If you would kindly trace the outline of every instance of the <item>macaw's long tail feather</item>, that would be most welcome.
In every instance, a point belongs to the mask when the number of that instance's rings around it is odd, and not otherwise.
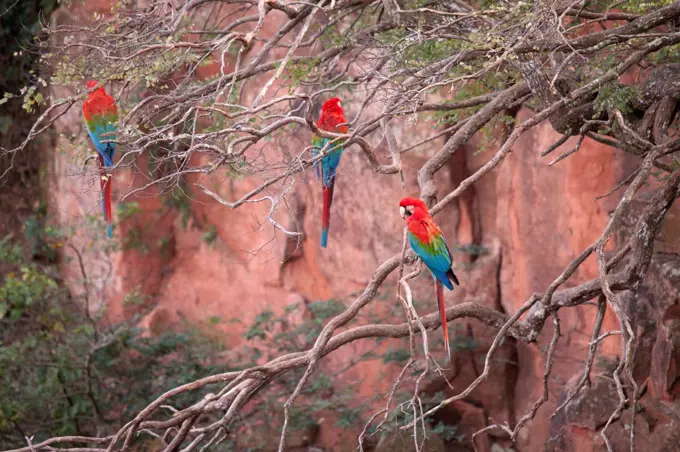
[[[111,195],[112,175],[104,165],[103,157],[99,154],[100,172],[100,184],[102,195],[102,210],[107,226],[107,235],[110,239],[112,236],[112,216]]]
[[[104,165],[104,161],[102,156],[98,154],[98,158],[100,173],[100,184],[102,196],[102,204],[101,202],[102,210],[102,214],[106,221],[106,216],[105,199],[104,195],[105,191],[105,185],[103,177],[105,177],[106,173]]]
[[[106,174],[106,180],[102,179],[102,183],[104,184],[103,191],[104,197],[104,201],[105,219],[107,223],[107,234],[108,238],[112,238],[112,205],[111,196],[112,178],[112,174]]]
[[[328,241],[328,236],[330,220],[330,210],[332,202],[333,193],[334,187],[334,178],[330,183],[328,187],[322,185],[323,193],[323,200],[322,221],[321,244],[322,248],[326,248]]]
[[[445,352],[448,358],[449,364],[451,361],[451,355],[449,342],[448,329],[446,317],[446,307],[444,301],[443,287],[441,282],[435,279],[435,290],[436,290],[438,306],[440,318],[442,325],[444,337]]]

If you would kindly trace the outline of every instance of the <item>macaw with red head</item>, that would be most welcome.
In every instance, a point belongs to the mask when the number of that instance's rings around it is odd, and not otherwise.
[[[321,245],[324,249],[327,245],[330,219],[330,211],[337,168],[338,168],[343,150],[343,144],[342,140],[337,140],[327,150],[326,148],[324,157],[314,164],[316,177],[321,180],[323,199]],[[328,100],[323,104],[321,115],[317,123],[319,129],[330,132],[346,134],[348,130],[341,103],[339,98],[335,97]],[[312,153],[313,157],[318,156],[320,152],[331,140],[314,135]]]
[[[452,269],[452,256],[440,229],[434,222],[425,203],[422,200],[407,196],[400,201],[400,213],[407,223],[409,243],[413,251],[417,254],[433,275],[435,282],[439,312],[444,334],[446,355],[451,359],[445,307],[442,284],[450,290],[454,290],[454,285],[461,285]]]
[[[83,111],[88,133],[97,151],[100,165],[100,184],[103,196],[102,203],[103,214],[107,225],[107,237],[112,238],[112,218],[111,193],[113,160],[116,144],[110,140],[116,140],[117,124],[118,118],[115,100],[107,94],[103,87],[99,87],[89,94],[83,105]],[[99,83],[91,80],[86,82],[88,90],[95,88]]]

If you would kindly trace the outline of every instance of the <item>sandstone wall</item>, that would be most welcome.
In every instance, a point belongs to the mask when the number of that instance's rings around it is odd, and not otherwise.
[[[397,175],[377,175],[358,147],[344,152],[335,191],[328,249],[319,248],[321,190],[311,171],[297,176],[286,207],[279,210],[275,219],[288,228],[304,232],[303,241],[293,242],[263,220],[269,209],[267,203],[247,205],[233,211],[194,190],[189,193],[188,217],[163,203],[159,188],[148,189],[127,200],[139,203],[140,213],[117,224],[116,240],[135,238],[137,245],[110,250],[103,243],[104,229],[86,232],[87,214],[99,215],[98,188],[93,165],[88,178],[81,174],[87,136],[77,108],[59,120],[60,139],[52,166],[52,208],[62,225],[77,227],[74,243],[91,271],[89,288],[110,322],[141,313],[151,335],[184,319],[200,324],[215,316],[240,319],[241,323],[223,323],[218,337],[229,347],[238,347],[243,331],[265,307],[281,313],[287,305],[332,298],[350,302],[365,286],[378,264],[400,251],[403,223],[398,214],[398,201],[404,195],[417,195],[416,170],[445,142],[441,139],[403,157],[405,188]],[[538,155],[560,136],[545,122],[523,135],[504,162],[436,217],[454,250],[461,287],[446,294],[449,305],[471,300],[512,314],[535,292],[541,292],[588,245],[598,237],[621,193],[595,201],[617,185],[637,163],[637,159],[587,139],[578,153],[552,167]],[[641,295],[630,301],[644,345],[638,359],[646,365],[639,369],[640,384],[648,382],[641,401],[646,413],[637,418],[639,444],[649,444],[649,450],[670,450],[680,417],[676,396],[680,390],[678,352],[677,259],[665,253],[656,260]],[[551,421],[550,415],[583,370],[596,308],[592,304],[561,312],[562,334],[550,387],[550,400],[524,429],[514,450],[605,450],[596,430],[602,427],[617,400],[610,378],[598,375],[586,393]],[[498,354],[490,379],[466,399],[439,413],[441,419],[457,423],[469,442],[470,435],[492,421],[515,423],[540,396],[545,352],[553,330],[547,325],[537,344],[525,345],[508,339]],[[450,329],[474,341],[474,348],[455,347],[455,361],[447,372],[454,389],[434,380],[425,390],[453,395],[478,376],[495,331],[474,321],[459,320]],[[436,175],[441,196],[490,159],[497,143],[481,150],[478,136]],[[359,380],[361,396],[385,395],[400,367],[376,361],[360,363],[344,375],[349,380]],[[233,201],[262,182],[262,177],[234,178],[221,173],[210,178],[188,177],[186,187],[201,182]],[[139,158],[134,169],[121,169],[115,175],[114,202],[144,183],[145,161]],[[400,143],[415,143],[431,132],[431,123],[396,121],[395,136]],[[321,442],[338,450],[353,450],[355,433],[322,426]],[[429,276],[422,274],[413,286],[422,315],[436,310]],[[62,269],[74,292],[85,290],[77,260],[72,249],[66,249]],[[595,374],[609,370],[619,351],[619,337],[613,336],[603,341]],[[283,147],[305,146],[310,138],[306,131],[299,131],[285,143],[268,144],[253,151],[276,157]],[[359,343],[356,348],[343,349],[327,360],[328,369],[340,368],[369,344]],[[591,257],[568,283],[575,284],[596,277],[596,261]],[[394,276],[384,286],[385,297],[378,297],[369,308],[381,311],[381,303],[393,303]],[[479,450],[491,450],[492,442],[510,446],[501,434],[494,432],[478,441]],[[669,247],[677,238],[678,213],[674,213],[665,227]],[[444,357],[439,331],[431,333],[437,357]],[[360,95],[344,101],[350,115],[357,111]],[[619,329],[615,318],[608,312],[603,331]],[[131,291],[141,295],[142,305],[124,302]],[[473,245],[484,251],[477,257],[460,248]],[[571,139],[554,152],[555,157],[575,145]],[[526,120],[532,113],[523,107],[516,120]],[[92,6],[83,6],[78,15],[90,16]],[[207,242],[205,234],[211,227],[216,239]],[[618,440],[625,440],[622,426],[617,423]],[[405,343],[385,341],[384,349]],[[252,87],[245,95],[251,99],[258,91]],[[58,20],[75,20],[71,15]]]

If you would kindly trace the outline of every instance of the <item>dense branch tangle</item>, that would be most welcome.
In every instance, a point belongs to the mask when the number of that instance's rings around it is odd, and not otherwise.
[[[449,320],[468,316],[500,329],[487,356],[483,374],[469,387],[427,412],[417,411],[414,422],[455,400],[464,398],[487,377],[494,352],[506,334],[528,342],[535,341],[548,317],[559,327],[558,312],[603,296],[622,317],[615,292],[637,287],[648,270],[654,234],[678,191],[677,164],[671,159],[680,146],[671,136],[677,88],[661,76],[664,65],[673,62],[680,34],[673,25],[680,15],[680,3],[640,13],[585,9],[584,2],[491,2],[478,10],[463,1],[331,1],[310,2],[193,0],[186,2],[154,2],[144,10],[125,6],[90,26],[59,25],[51,28],[52,46],[42,58],[53,71],[52,85],[80,85],[83,77],[109,81],[122,108],[120,143],[123,155],[116,166],[134,165],[134,157],[154,151],[158,172],[146,184],[123,195],[129,198],[154,185],[171,188],[192,172],[208,176],[226,168],[235,174],[263,177],[264,183],[239,199],[228,201],[200,184],[199,188],[231,209],[247,203],[270,201],[268,221],[284,233],[291,234],[271,217],[297,174],[314,164],[305,145],[285,145],[282,139],[312,131],[333,139],[346,138],[349,151],[361,150],[377,173],[417,172],[422,196],[436,213],[501,162],[522,133],[546,119],[565,136],[559,145],[572,135],[580,135],[577,147],[558,160],[577,152],[585,134],[642,157],[641,165],[599,240],[585,250],[542,294],[535,294],[510,318],[470,301],[447,310]],[[275,378],[298,367],[306,371],[285,405],[286,414],[324,356],[359,338],[412,336],[438,326],[435,314],[414,320],[405,302],[408,324],[358,326],[339,333],[374,297],[386,278],[402,265],[414,263],[412,254],[391,257],[376,270],[364,292],[341,314],[327,323],[313,349],[283,356],[259,367],[207,377],[169,391],[126,424],[113,438],[59,438],[21,449],[25,452],[53,447],[57,443],[91,443],[109,451],[127,449],[140,430],[160,432],[166,451],[199,449],[226,436],[239,411]],[[474,134],[527,102],[537,115],[515,127],[489,162],[450,193],[440,193],[433,177]],[[638,220],[638,230],[607,265],[601,253],[637,191],[655,166],[673,175]],[[320,102],[333,93],[350,99],[349,132],[346,136],[318,131],[313,121]],[[419,143],[396,143],[390,127],[394,120],[434,118],[441,124]],[[161,422],[149,418],[174,396],[210,384],[222,384],[221,389]],[[3,153],[15,153],[85,96],[83,90],[66,100],[53,99],[49,113],[40,117],[27,141]],[[619,76],[643,64],[662,51],[664,55],[645,89],[638,92],[620,84]],[[568,289],[560,289],[590,254],[598,253],[602,277]],[[400,154],[422,150],[445,132],[450,137],[421,168],[402,168]],[[543,396],[516,426],[488,426],[506,431],[513,438],[547,398],[547,383],[559,334],[555,334],[548,353]],[[619,374],[631,364],[629,320],[621,317],[624,346]],[[221,412],[218,422],[199,423],[200,414]],[[592,28],[610,18],[619,21],[617,28]],[[383,164],[380,146],[388,150],[389,160]],[[628,401],[623,397],[613,422]],[[589,356],[584,381],[594,358]],[[280,448],[285,448],[285,423]]]

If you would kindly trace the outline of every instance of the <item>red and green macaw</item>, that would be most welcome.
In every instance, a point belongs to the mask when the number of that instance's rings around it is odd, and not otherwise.
[[[107,226],[107,237],[112,238],[112,217],[111,194],[113,158],[115,151],[115,143],[106,141],[116,139],[118,116],[115,100],[107,94],[103,87],[100,87],[89,94],[83,105],[83,111],[88,133],[99,155],[100,171],[100,183],[103,197],[102,202],[103,213]],[[98,82],[90,80],[86,82],[88,90],[97,86]]]
[[[445,307],[442,284],[450,290],[454,290],[454,285],[461,285],[452,269],[452,256],[441,231],[432,218],[425,203],[421,200],[411,197],[405,197],[400,202],[400,215],[407,221],[409,243],[414,252],[418,255],[433,275],[435,283],[439,313],[443,329],[446,353],[450,362],[451,358]]]
[[[343,142],[339,140],[335,142],[332,146],[325,150],[325,156],[314,164],[316,177],[321,180],[323,195],[322,227],[321,238],[321,247],[326,248],[328,241],[328,237],[330,218],[330,211],[337,168],[338,168],[343,150]],[[318,129],[334,133],[347,133],[348,127],[345,125],[340,125],[347,122],[344,116],[344,112],[339,98],[335,97],[328,100],[323,104],[321,115],[317,123]],[[324,147],[331,140],[314,135],[313,142],[312,156],[316,157]]]

